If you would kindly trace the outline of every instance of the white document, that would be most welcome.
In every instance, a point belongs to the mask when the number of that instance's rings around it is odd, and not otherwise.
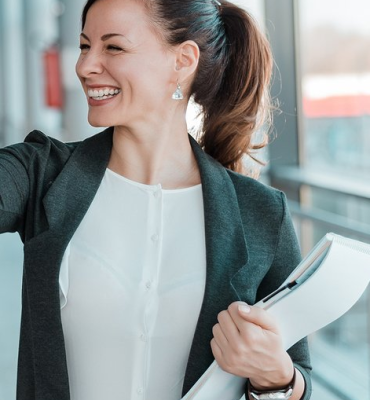
[[[302,338],[320,329],[337,319],[349,310],[360,298],[370,281],[370,245],[334,234],[329,232],[302,261],[277,290],[254,305],[265,309],[275,317],[279,324],[285,349],[288,349]],[[245,379],[223,372],[215,360],[207,370],[182,400],[239,400],[244,394]]]

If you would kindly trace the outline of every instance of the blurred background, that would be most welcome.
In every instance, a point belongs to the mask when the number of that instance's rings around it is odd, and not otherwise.
[[[273,97],[279,101],[281,112],[275,116],[273,139],[264,158],[269,161],[262,171],[261,180],[286,191],[304,255],[327,232],[331,231],[370,243],[370,4],[369,0],[311,0],[240,0],[235,2],[250,11],[266,31],[273,48],[276,66],[272,89]],[[29,131],[37,129],[63,141],[76,141],[97,132],[88,125],[86,101],[74,72],[74,66],[79,53],[80,14],[84,0],[0,0],[0,92],[0,146],[22,141]],[[369,288],[358,303],[343,317],[310,337],[314,370],[314,400],[370,400],[370,293]],[[21,243],[16,235],[1,235],[0,241],[0,400],[15,400],[16,365],[19,330],[22,257]]]

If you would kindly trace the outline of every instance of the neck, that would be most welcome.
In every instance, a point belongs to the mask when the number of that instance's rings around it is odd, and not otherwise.
[[[155,184],[161,184],[163,188],[170,189],[183,188],[193,186],[200,183],[200,177],[197,164],[189,141],[185,119],[182,124],[159,124],[155,127],[151,124],[150,128],[144,128],[132,130],[125,127],[115,127],[113,137],[113,146],[111,158],[108,167],[112,170],[134,181],[150,185]]]

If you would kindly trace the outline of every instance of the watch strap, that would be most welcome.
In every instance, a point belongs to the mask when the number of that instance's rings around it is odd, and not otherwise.
[[[250,381],[248,381],[248,393],[252,399],[259,400],[287,400],[292,396],[295,384],[296,378],[296,369],[294,368],[293,378],[289,384],[285,388],[274,390],[259,390],[253,387]]]

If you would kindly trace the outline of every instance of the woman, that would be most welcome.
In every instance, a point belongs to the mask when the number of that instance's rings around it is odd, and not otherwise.
[[[311,390],[309,355],[305,339],[286,352],[283,348],[277,324],[265,311],[249,306],[276,288],[299,262],[299,250],[283,194],[240,174],[244,155],[252,153],[251,137],[261,117],[271,72],[271,59],[268,45],[248,14],[225,0],[89,0],[83,10],[80,55],[76,68],[89,105],[89,121],[92,126],[111,127],[83,142],[64,144],[35,131],[27,137],[25,143],[2,149],[0,153],[1,200],[0,205],[0,232],[20,232],[25,248],[22,316],[17,395],[18,400],[178,399],[188,391],[215,358],[223,370],[247,378],[246,397],[252,399],[309,399]],[[200,143],[204,150],[188,135],[185,113],[190,96],[203,108],[204,121]]]

